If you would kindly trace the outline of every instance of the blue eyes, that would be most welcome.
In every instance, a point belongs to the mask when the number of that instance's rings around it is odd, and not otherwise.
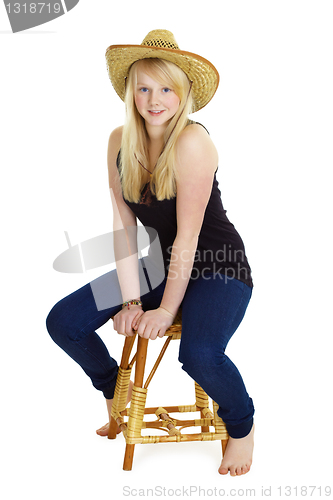
[[[145,87],[143,87],[139,89],[140,92],[145,93],[149,92],[149,89]],[[171,92],[171,89],[167,88],[163,88],[162,91],[162,93],[167,93]]]

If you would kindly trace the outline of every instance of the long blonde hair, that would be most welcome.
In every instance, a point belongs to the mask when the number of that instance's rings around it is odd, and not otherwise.
[[[164,134],[164,148],[158,160],[150,182],[151,192],[160,200],[173,198],[176,194],[176,184],[177,174],[175,166],[176,162],[176,143],[180,133],[185,127],[188,121],[188,115],[192,110],[192,100],[190,83],[185,73],[176,65],[168,61],[159,59],[145,59],[135,62],[132,66],[126,84],[126,95],[125,99],[126,111],[126,119],[123,129],[120,162],[120,177],[124,196],[128,201],[138,203],[140,200],[141,192],[146,180],[147,172],[140,164],[149,169],[149,157],[147,145],[148,137],[144,120],[138,112],[134,100],[134,93],[137,83],[137,72],[138,66],[152,78],[161,84],[170,87],[180,99],[180,103],[177,112],[171,120]]]

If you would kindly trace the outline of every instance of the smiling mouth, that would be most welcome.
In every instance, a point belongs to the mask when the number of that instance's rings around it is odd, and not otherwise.
[[[148,110],[148,112],[152,115],[157,116],[163,113],[165,111],[163,110],[154,111],[152,110]]]

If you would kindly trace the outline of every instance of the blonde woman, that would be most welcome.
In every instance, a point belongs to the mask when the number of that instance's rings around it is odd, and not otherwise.
[[[230,437],[226,451],[219,469],[220,474],[242,475],[249,471],[252,461],[254,425],[253,420],[254,408],[239,371],[225,353],[227,343],[242,321],[252,293],[251,271],[241,237],[226,216],[216,178],[218,159],[216,149],[204,127],[188,119],[188,115],[206,105],[214,95],[219,81],[218,72],[210,62],[198,55],[180,50],[172,34],[165,30],[155,30],[148,34],[141,45],[118,45],[109,47],[106,53],[109,75],[114,88],[126,105],[126,123],[111,133],[108,148],[108,162],[110,189],[114,216],[115,251],[117,259],[117,269],[98,278],[57,303],[47,317],[47,328],[53,340],[79,364],[90,378],[95,388],[103,392],[110,416],[118,366],[95,331],[114,315],[114,328],[120,335],[131,336],[136,331],[142,337],[153,340],[164,335],[181,306],[182,310],[182,334],[179,356],[183,368],[219,406],[218,413],[225,423]],[[157,232],[161,251],[164,277],[152,286],[148,269],[158,269],[156,247],[144,258],[139,259],[136,238],[137,219],[150,231]],[[108,424],[96,432],[103,437],[108,433]]]

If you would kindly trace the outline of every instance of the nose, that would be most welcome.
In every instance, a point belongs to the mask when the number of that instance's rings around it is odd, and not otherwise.
[[[158,105],[160,102],[160,98],[158,90],[152,90],[150,94],[150,104],[153,105]]]

